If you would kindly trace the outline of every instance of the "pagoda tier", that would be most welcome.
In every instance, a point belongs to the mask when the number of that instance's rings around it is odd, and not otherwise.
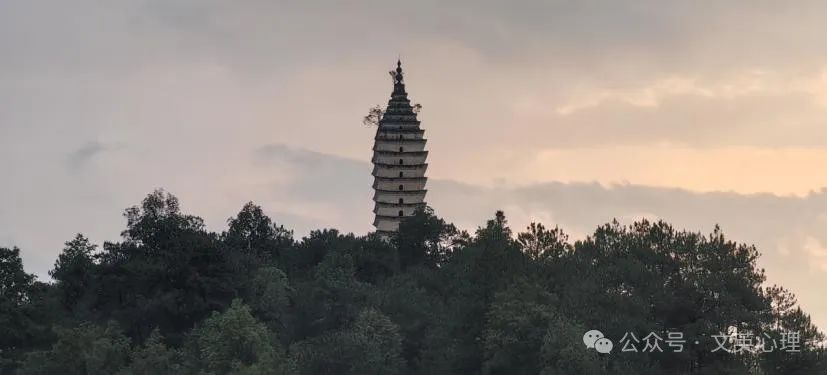
[[[374,157],[380,156],[394,158],[402,156],[420,157],[423,158],[427,157],[428,151],[405,150],[404,148],[399,150],[380,150],[377,144],[374,148]],[[416,164],[421,164],[420,162]]]
[[[374,181],[373,188],[377,190],[390,191],[419,191],[424,189],[427,178],[423,177],[413,178],[404,177],[400,178],[396,177],[392,178],[376,177]]]
[[[390,237],[394,233],[398,231],[398,228],[401,221],[402,217],[383,216],[376,215],[374,220],[373,225],[376,229],[376,232],[380,234],[386,238]]]
[[[399,178],[412,177],[424,177],[427,168],[427,164],[413,165],[375,164],[372,174],[375,177]]]
[[[425,139],[411,140],[391,140],[377,139],[373,148],[374,151],[389,152],[424,152],[425,143]]]
[[[427,156],[427,151],[404,151],[400,152],[380,151],[375,151],[372,161],[374,164],[385,165],[421,165],[425,163]]]
[[[375,139],[390,140],[423,140],[424,130],[412,128],[408,129],[399,127],[395,128],[379,128],[376,135]]]
[[[414,149],[418,147],[424,149],[425,149],[425,140],[420,138],[421,139],[406,138],[402,139],[394,137],[395,138],[381,137],[383,138],[377,137],[375,138],[376,144],[374,145],[374,149],[382,149],[378,147],[384,147],[388,146],[393,147],[413,147]]]
[[[381,190],[376,189],[373,199],[376,202],[393,204],[406,203],[420,203],[423,201],[427,191],[426,190],[412,191]]]
[[[375,219],[373,224],[379,233],[389,235],[398,230],[399,223],[406,217],[413,215],[416,210],[424,205],[427,163],[428,151],[425,150],[426,140],[413,106],[407,96],[400,62],[398,62],[394,77],[394,88],[387,106],[379,122],[375,138],[372,161],[374,165],[372,174],[374,178],[373,188],[375,192],[373,198]]]
[[[408,216],[412,215],[414,211],[418,208],[422,207],[424,203],[391,204],[385,203],[377,202],[373,212],[379,216],[384,216],[399,217],[398,212],[403,212],[403,216]]]

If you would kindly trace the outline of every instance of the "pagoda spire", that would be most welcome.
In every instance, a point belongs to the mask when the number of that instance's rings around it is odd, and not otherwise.
[[[396,73],[394,79],[395,77],[395,83],[403,83],[403,71],[401,67],[401,59],[398,59],[397,64]]]
[[[395,71],[391,71],[394,85],[390,100],[378,125],[373,149],[374,203],[374,224],[377,232],[387,237],[398,230],[399,223],[406,217],[413,215],[416,209],[424,206],[426,177],[425,172],[427,168],[426,159],[428,153],[425,149],[426,140],[405,88],[404,77],[400,59],[398,59]]]
[[[404,76],[403,71],[401,65],[401,60],[397,60],[397,68],[393,71],[390,72],[393,78],[394,85],[394,89],[392,95],[404,95],[407,99],[407,94],[405,90]]]

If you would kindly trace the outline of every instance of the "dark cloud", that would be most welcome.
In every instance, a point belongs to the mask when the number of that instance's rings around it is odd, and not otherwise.
[[[91,141],[68,154],[66,160],[68,166],[73,169],[78,169],[84,167],[96,157],[109,149],[107,145],[97,141]]]
[[[353,202],[354,193],[359,192],[365,195],[372,184],[371,166],[363,162],[307,150],[278,144],[264,146],[255,151],[257,160],[272,163],[276,163],[290,167],[291,175],[291,181],[283,193],[294,199],[313,201],[320,201],[336,205],[346,202]]]

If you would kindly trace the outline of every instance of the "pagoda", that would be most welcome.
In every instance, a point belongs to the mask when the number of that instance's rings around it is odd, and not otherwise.
[[[396,70],[391,72],[394,85],[390,100],[378,123],[375,139],[372,162],[374,166],[372,174],[374,178],[374,208],[375,218],[373,223],[378,233],[387,237],[396,232],[402,219],[413,214],[416,209],[424,206],[426,178],[425,174],[427,167],[426,160],[428,153],[425,149],[426,140],[415,110],[411,104],[405,89],[401,61],[398,61]]]

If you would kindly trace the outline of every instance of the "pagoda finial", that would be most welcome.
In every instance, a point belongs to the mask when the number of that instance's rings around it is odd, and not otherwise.
[[[394,80],[396,84],[399,84],[403,82],[403,72],[401,66],[401,57],[399,60],[398,58],[396,72],[394,76]]]

